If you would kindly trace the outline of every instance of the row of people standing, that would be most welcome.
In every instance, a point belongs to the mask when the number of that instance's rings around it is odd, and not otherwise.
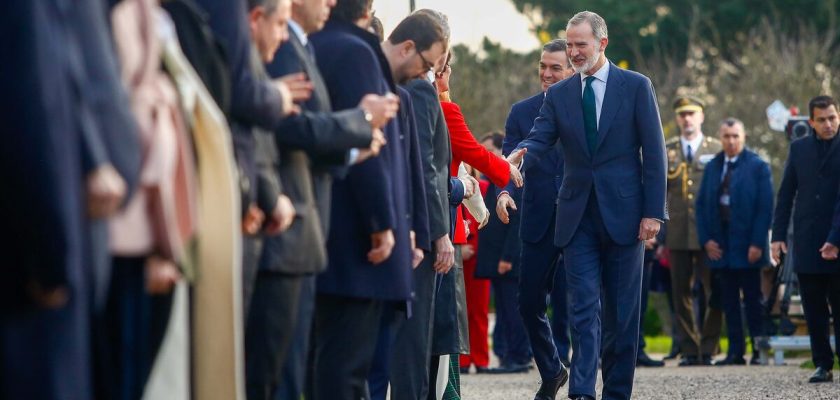
[[[192,374],[168,375],[168,382],[197,397],[252,398],[369,398],[377,370],[395,396],[425,399],[435,378],[437,356],[467,352],[463,279],[452,266],[461,258],[451,243],[465,237],[458,205],[478,189],[474,179],[456,176],[461,159],[494,176],[498,185],[521,179],[517,170],[480,147],[466,128],[458,107],[437,97],[448,77],[449,26],[443,13],[424,9],[404,19],[385,41],[370,32],[372,0],[165,1],[162,9],[152,0],[115,1],[109,14],[103,2],[92,0],[71,8],[63,3],[9,4],[3,15],[20,17],[15,24],[8,20],[9,37],[24,37],[3,81],[10,94],[33,93],[30,99],[16,103],[18,141],[11,143],[4,169],[22,189],[4,208],[14,234],[3,244],[36,251],[17,252],[3,288],[3,398],[139,398],[150,393],[147,381],[157,368],[173,368],[170,357],[155,357],[170,325],[173,290],[182,275],[197,278],[186,310],[192,314],[192,331],[175,350],[193,360]],[[111,222],[111,247],[99,238],[109,217],[119,213]],[[377,354],[379,331],[393,339]],[[444,379],[443,390],[460,391],[456,379]],[[34,221],[13,217],[33,208]],[[437,91],[427,74],[438,74]],[[112,15],[111,32],[104,15]]]

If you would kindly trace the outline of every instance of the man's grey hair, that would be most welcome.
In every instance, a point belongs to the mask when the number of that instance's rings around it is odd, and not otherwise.
[[[548,42],[543,46],[542,50],[549,53],[558,52],[565,52],[567,47],[567,43],[566,39],[555,39]]]
[[[742,121],[736,118],[732,117],[727,117],[721,122],[720,127],[721,131],[725,127],[738,127],[743,134],[746,135],[745,125]]]
[[[587,11],[583,11],[574,15],[567,23],[567,31],[570,27],[579,25],[585,22],[589,23],[591,27],[596,40],[597,41],[608,37],[608,29],[605,20],[599,15],[593,12]]]

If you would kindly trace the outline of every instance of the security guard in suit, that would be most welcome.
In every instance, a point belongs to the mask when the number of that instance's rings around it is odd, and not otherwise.
[[[681,366],[710,364],[712,355],[717,351],[722,319],[720,307],[714,299],[712,292],[714,285],[704,260],[705,256],[698,242],[696,228],[695,201],[706,165],[721,149],[721,142],[716,138],[703,135],[701,127],[704,119],[704,103],[695,97],[678,97],[673,104],[680,135],[665,142],[668,162],[667,187],[667,197],[670,219],[667,226],[666,245],[670,249],[672,291],[676,320],[677,338],[682,355]],[[698,326],[694,314],[692,286],[699,279],[702,283],[706,302],[702,325]]]

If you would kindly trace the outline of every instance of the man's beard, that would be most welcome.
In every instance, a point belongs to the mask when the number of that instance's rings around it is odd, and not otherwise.
[[[581,73],[585,73],[593,68],[597,63],[600,58],[601,53],[600,51],[593,54],[593,56],[586,60],[586,61],[581,67],[577,67],[573,62],[573,67],[576,72]]]

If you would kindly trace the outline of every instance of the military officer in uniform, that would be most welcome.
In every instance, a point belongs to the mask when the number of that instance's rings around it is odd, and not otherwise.
[[[722,319],[721,308],[712,294],[713,285],[709,270],[705,263],[705,256],[698,241],[696,229],[695,202],[706,164],[721,150],[721,142],[716,138],[703,135],[701,126],[704,120],[704,102],[693,97],[678,97],[673,105],[680,136],[666,142],[668,164],[667,197],[670,219],[667,224],[665,244],[670,251],[672,289],[678,345],[683,356],[679,366],[709,365],[713,354],[717,351]],[[707,303],[698,308],[705,311],[700,326],[694,315],[692,288],[697,279],[701,281],[705,296],[700,297]]]

